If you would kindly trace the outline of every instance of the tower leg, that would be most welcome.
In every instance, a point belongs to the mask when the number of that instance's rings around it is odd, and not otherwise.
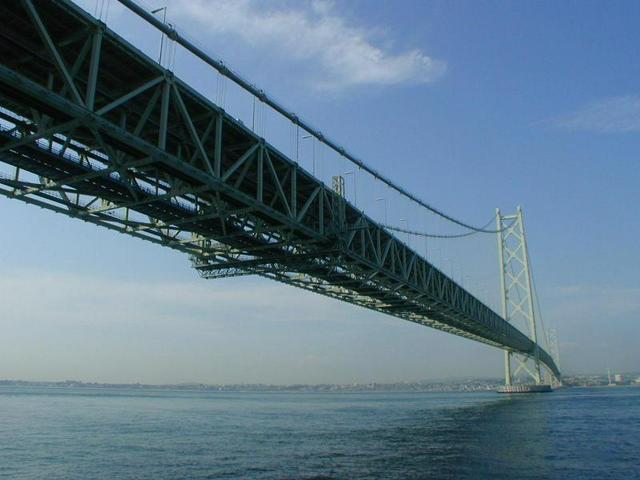
[[[505,368],[505,384],[506,386],[510,386],[512,382],[511,373],[511,355],[509,351],[505,350],[504,352]]]
[[[530,266],[522,209],[519,206],[515,215],[502,215],[499,209],[496,210],[496,226],[498,245],[498,257],[500,269],[500,295],[503,317],[508,322],[517,324],[516,328],[524,329],[523,333],[527,334],[534,345],[534,350],[530,355],[521,355],[505,350],[505,386],[512,386],[514,379],[517,383],[524,377],[538,386],[542,384],[542,375],[540,359],[540,350],[537,333],[536,314],[534,307],[534,289]],[[511,362],[515,360],[513,373],[511,369]]]

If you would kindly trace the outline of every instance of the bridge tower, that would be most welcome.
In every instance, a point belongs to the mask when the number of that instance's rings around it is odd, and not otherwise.
[[[515,379],[522,375],[537,385],[542,385],[541,367],[539,359],[539,352],[532,282],[522,209],[518,207],[516,213],[511,215],[502,215],[499,209],[496,210],[496,227],[498,238],[498,249],[500,270],[501,302],[503,317],[509,322],[514,324],[530,337],[536,345],[535,354],[533,358],[518,354],[508,350],[504,349],[505,367],[505,386],[510,387]]]
[[[548,350],[554,361],[559,369],[560,367],[560,361],[559,344],[557,330],[553,328],[549,328],[547,331],[547,338],[546,336]],[[550,375],[550,379],[549,383],[553,386],[557,387],[562,386],[562,382],[560,378]]]

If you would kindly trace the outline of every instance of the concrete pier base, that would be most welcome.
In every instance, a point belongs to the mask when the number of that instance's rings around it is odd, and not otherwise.
[[[534,385],[510,385],[499,387],[497,390],[498,393],[505,393],[509,394],[516,393],[542,393],[551,392],[552,390],[550,385],[540,384],[542,385]]]

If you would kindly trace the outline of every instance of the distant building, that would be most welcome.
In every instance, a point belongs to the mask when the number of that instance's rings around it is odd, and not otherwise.
[[[620,374],[615,374],[614,379],[615,383],[619,384],[623,383],[624,380],[622,375]]]

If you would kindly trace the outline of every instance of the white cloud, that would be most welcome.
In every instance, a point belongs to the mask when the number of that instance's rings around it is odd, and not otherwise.
[[[447,68],[444,62],[434,59],[417,49],[397,53],[373,43],[372,38],[374,32],[369,28],[355,25],[335,12],[331,1],[312,1],[309,8],[304,8],[300,3],[270,5],[252,0],[194,0],[186,2],[176,0],[170,8],[172,17],[177,19],[178,29],[184,33],[186,24],[193,35],[194,26],[200,28],[200,38],[217,35],[236,36],[253,48],[270,51],[277,55],[315,67],[313,85],[323,89],[339,89],[359,85],[388,85],[429,83],[441,77]]]
[[[572,131],[580,131],[600,133],[617,133],[640,132],[640,95],[628,95],[603,99],[589,104],[585,107],[574,112],[554,119],[550,121],[551,125],[557,128]]]

